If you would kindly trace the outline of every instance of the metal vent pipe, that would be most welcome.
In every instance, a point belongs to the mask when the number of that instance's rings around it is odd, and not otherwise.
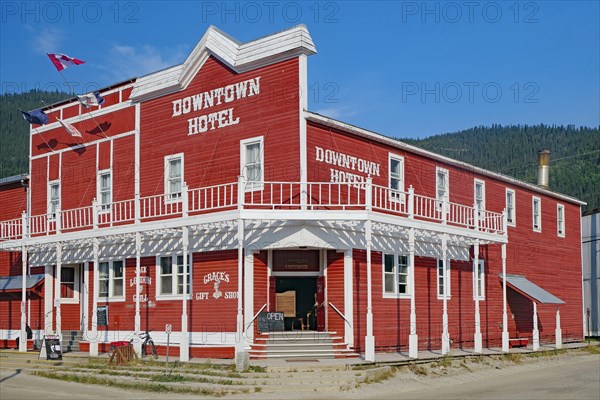
[[[538,152],[538,177],[537,182],[538,186],[545,188],[549,188],[549,174],[550,154],[550,150],[542,150]]]

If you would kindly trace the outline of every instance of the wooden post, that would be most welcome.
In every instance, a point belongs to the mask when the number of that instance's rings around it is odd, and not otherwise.
[[[418,358],[418,340],[416,320],[415,279],[416,272],[415,267],[415,231],[413,227],[409,231],[409,254],[410,288],[410,324],[409,347],[409,358]],[[411,186],[409,193],[412,191],[414,193]]]
[[[481,330],[480,309],[480,305],[479,301],[481,293],[479,291],[479,280],[480,276],[479,263],[479,241],[476,241],[474,245],[474,250],[473,269],[474,277],[473,284],[474,282],[473,290],[475,301],[475,321],[474,344],[474,351],[477,353],[482,353],[482,335]]]

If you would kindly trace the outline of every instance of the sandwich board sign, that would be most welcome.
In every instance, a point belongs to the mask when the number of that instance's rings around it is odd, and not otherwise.
[[[46,358],[48,360],[62,360],[62,349],[59,335],[44,335],[43,340],[40,351],[39,358],[40,359]]]

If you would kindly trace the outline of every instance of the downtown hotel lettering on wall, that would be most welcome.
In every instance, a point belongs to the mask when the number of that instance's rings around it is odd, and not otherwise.
[[[188,119],[188,135],[193,135],[238,124],[240,121],[239,117],[234,117],[234,108],[232,107],[220,111],[212,112],[207,112],[212,108],[224,104],[228,104],[244,98],[256,96],[260,94],[260,77],[256,77],[237,83],[228,85],[179,99],[172,101],[172,117],[177,117],[192,113],[203,112],[203,114]]]
[[[367,177],[380,176],[381,165],[375,162],[329,149],[325,149],[315,145],[315,161],[332,166],[329,168],[330,176],[330,182],[349,183],[354,183],[354,187],[358,188],[366,182]]]

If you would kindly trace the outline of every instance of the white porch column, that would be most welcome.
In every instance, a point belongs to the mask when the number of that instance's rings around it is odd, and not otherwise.
[[[44,293],[44,331],[41,335],[52,333],[53,317],[53,267],[50,265],[46,265],[45,268]]]
[[[345,326],[345,341],[349,347],[354,348],[354,333],[353,326],[354,318],[353,305],[354,297],[353,276],[352,272],[353,268],[353,260],[352,249],[344,251],[344,313],[347,319]]]
[[[476,241],[474,245],[473,274],[474,272],[473,281],[473,290],[475,301],[475,321],[474,344],[474,351],[477,353],[482,353],[482,336],[481,329],[480,308],[480,304],[479,300],[480,296],[478,283],[480,275],[479,266],[479,241]]]
[[[449,353],[450,349],[450,340],[448,326],[447,296],[448,292],[448,276],[447,269],[448,265],[447,260],[447,241],[448,239],[446,234],[443,234],[442,239],[442,252],[443,286],[443,315],[442,322],[443,326],[442,339],[442,346],[441,351],[443,355]]]
[[[245,344],[243,336],[244,330],[243,301],[242,294],[243,296],[243,274],[244,252],[244,221],[241,219],[238,220],[238,230],[237,234],[238,244],[238,274],[237,278],[238,284],[238,288],[236,330],[236,339],[235,349],[236,353],[235,357],[237,362],[238,357],[244,357],[245,348]]]
[[[533,339],[533,350],[535,351],[539,350],[540,345],[539,340],[538,318],[537,313],[537,304],[534,300],[533,303],[533,329],[532,333]]]
[[[57,242],[56,249],[56,262],[55,285],[55,294],[54,301],[56,333],[62,340],[61,319],[61,278],[62,256],[62,244]]]
[[[27,352],[27,333],[26,329],[27,317],[26,313],[27,293],[27,287],[26,283],[27,275],[27,250],[26,246],[22,246],[21,252],[22,256],[22,291],[20,311],[21,313],[21,329],[19,345],[19,352]]]
[[[415,267],[415,232],[413,227],[409,231],[409,257],[410,279],[410,324],[409,347],[409,358],[418,358],[418,340],[416,320],[415,279],[416,270]]]
[[[501,247],[502,264],[503,286],[503,320],[502,324],[503,328],[502,335],[502,352],[509,352],[509,337],[508,328],[507,305],[507,294],[506,271],[506,244],[502,244]]]
[[[140,304],[141,289],[141,233],[136,231],[135,236],[136,265],[135,302],[134,330],[137,333],[141,332],[141,302]],[[141,354],[142,342],[140,338],[136,337],[133,344],[134,346],[134,350],[139,354]]]
[[[98,356],[98,334],[97,317],[98,319],[97,311],[98,307],[99,281],[98,270],[99,272],[99,239],[95,238],[93,240],[93,267],[92,271],[93,279],[92,304],[92,313],[91,330],[88,338],[89,342],[89,352],[90,356]]]
[[[254,284],[254,251],[250,248],[245,249],[244,264],[244,308],[243,306],[244,314],[244,329],[242,338],[244,339],[244,344],[248,344],[253,343],[254,333],[254,323],[247,325],[252,319],[254,315],[254,290],[253,292]]]
[[[189,344],[188,321],[187,309],[188,299],[188,295],[187,286],[189,277],[187,272],[188,270],[189,244],[189,228],[185,225],[182,229],[183,264],[183,288],[182,311],[181,327],[180,350],[180,361],[186,362],[189,361]]]
[[[371,258],[372,236],[372,222],[369,214],[365,223],[367,275],[367,327],[365,339],[365,361],[375,362],[375,339],[373,333],[372,295],[372,265]],[[366,209],[368,213],[371,211],[372,197],[372,179],[369,175],[367,179],[365,198],[366,204]]]
[[[559,349],[563,347],[562,342],[562,332],[561,328],[559,307],[557,304],[556,319],[556,323],[555,338],[556,348]]]

